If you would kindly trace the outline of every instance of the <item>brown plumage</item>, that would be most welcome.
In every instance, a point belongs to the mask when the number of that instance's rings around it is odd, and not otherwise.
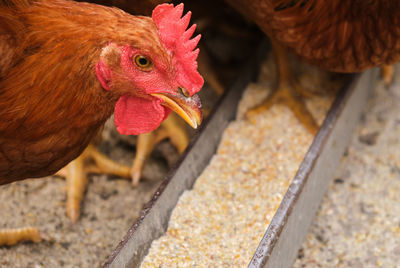
[[[385,63],[390,64],[400,61],[400,0],[355,0],[351,1],[335,0],[226,0],[258,25],[268,36],[290,49],[307,61],[332,71],[345,72],[359,71]]]
[[[42,177],[52,174],[79,155],[113,112],[115,104],[121,96],[134,94],[135,98],[142,98],[156,102],[161,100],[146,94],[149,90],[139,89],[133,78],[122,71],[119,63],[125,48],[128,47],[143,53],[153,59],[152,71],[159,73],[166,77],[165,85],[172,85],[167,90],[168,95],[180,91],[174,77],[179,73],[174,66],[173,53],[169,53],[160,38],[158,30],[152,19],[148,17],[132,16],[118,9],[93,4],[62,0],[42,0],[34,1],[20,0],[6,1],[2,0],[0,7],[0,71],[0,185],[9,182],[30,177]],[[106,90],[99,81],[94,70],[101,58],[103,63],[100,75],[109,75],[105,67],[113,71],[112,81],[103,81],[109,84]],[[141,75],[145,78],[147,70],[139,70]],[[199,90],[188,88],[190,93]],[[104,58],[101,53],[107,48]]]
[[[112,113],[117,98],[107,91],[102,90],[96,79],[94,71],[94,58],[99,57],[101,49],[107,39],[102,42],[98,39],[98,35],[116,35],[116,31],[102,31],[103,25],[100,29],[98,20],[104,17],[96,16],[99,11],[110,14],[104,19],[111,18],[106,27],[117,27],[116,22],[124,19],[124,13],[114,9],[107,9],[96,5],[96,13],[88,12],[94,5],[82,4],[85,12],[80,13],[77,4],[71,2],[67,7],[60,1],[48,2],[27,8],[19,7],[25,13],[11,9],[6,10],[8,17],[4,20],[8,25],[8,47],[14,48],[12,56],[8,56],[9,62],[3,63],[0,86],[0,133],[0,168],[3,179],[0,183],[5,183],[4,179],[11,180],[26,176],[42,177],[53,173],[79,155],[106,120]],[[88,135],[76,135],[82,127],[90,125],[85,131]],[[67,16],[58,16],[61,11]],[[69,9],[73,17],[68,17]],[[70,42],[61,42],[66,39]]]
[[[277,81],[276,86],[262,103],[248,112],[248,116],[255,115],[277,103],[286,105],[309,132],[313,134],[317,133],[319,127],[312,115],[308,110],[304,103],[303,97],[309,97],[310,93],[302,88],[293,74],[288,60],[287,49],[293,52],[306,61],[330,71],[341,72],[359,72],[375,66],[394,63],[400,61],[400,0],[355,0],[351,1],[341,0],[225,0],[250,20],[254,22],[270,37],[277,69]],[[390,82],[390,77],[386,80]]]

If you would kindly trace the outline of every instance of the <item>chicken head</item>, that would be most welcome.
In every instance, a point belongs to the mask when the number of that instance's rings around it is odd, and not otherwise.
[[[195,49],[200,38],[200,34],[190,40],[195,29],[195,25],[187,29],[190,20],[191,12],[182,17],[183,9],[183,3],[175,7],[171,4],[162,4],[155,8],[151,18],[141,17],[141,25],[143,29],[135,29],[140,38],[133,38],[131,43],[123,43],[109,42],[103,47],[100,58],[95,68],[97,78],[104,89],[115,92],[121,95],[115,106],[115,122],[117,129],[121,134],[136,135],[155,130],[172,110],[182,117],[188,123],[195,128],[201,123],[202,119],[200,98],[194,94],[200,90],[204,82],[202,77],[197,70],[197,57],[200,49]]]

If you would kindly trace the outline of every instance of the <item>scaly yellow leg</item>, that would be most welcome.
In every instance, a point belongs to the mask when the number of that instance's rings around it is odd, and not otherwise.
[[[133,186],[137,186],[140,180],[140,179],[144,164],[152,150],[154,149],[155,143],[156,135],[153,130],[153,132],[142,134],[138,136],[138,140],[136,150],[136,154],[134,159],[133,162],[131,173],[132,180],[132,184]]]
[[[132,168],[131,172],[132,180],[132,185],[135,186],[139,183],[143,168],[143,167],[151,152],[158,143],[162,140],[169,138],[171,142],[177,149],[179,153],[183,152],[189,143],[189,139],[185,129],[185,125],[178,118],[176,114],[171,114],[160,126],[160,128],[150,133],[142,134],[138,136],[138,141],[136,155],[134,159]]]
[[[130,178],[130,167],[116,163],[101,153],[91,144],[90,144],[80,156],[58,172],[56,175],[67,178],[67,214],[71,221],[75,223],[79,218],[81,205],[88,182],[87,174],[92,173],[96,173],[114,175],[126,178]]]
[[[291,109],[294,114],[307,130],[314,135],[317,133],[319,127],[314,118],[305,105],[303,98],[312,96],[312,94],[301,87],[291,72],[288,60],[287,53],[283,47],[272,41],[272,45],[274,52],[278,75],[278,86],[267,98],[263,103],[251,109],[247,114],[250,119],[253,115],[270,108],[273,104],[279,103],[285,105]]]

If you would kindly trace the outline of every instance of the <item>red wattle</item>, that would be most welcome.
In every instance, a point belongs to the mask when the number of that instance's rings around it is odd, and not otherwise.
[[[124,135],[137,135],[152,131],[158,128],[162,121],[170,114],[171,110],[161,105],[161,101],[155,98],[151,99],[147,99],[125,95],[125,96],[120,97],[115,106],[115,124],[119,132]]]

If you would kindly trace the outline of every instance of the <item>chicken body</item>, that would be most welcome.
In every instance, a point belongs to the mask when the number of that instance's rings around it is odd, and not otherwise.
[[[341,72],[358,72],[376,66],[391,64],[400,61],[400,19],[398,15],[400,11],[400,2],[396,0],[372,0],[368,1],[358,0],[352,1],[326,0],[225,0],[248,18],[257,24],[271,39],[277,70],[277,85],[262,103],[248,112],[248,117],[255,115],[277,103],[286,105],[309,132],[314,135],[318,130],[318,125],[305,105],[303,98],[312,95],[301,87],[291,70],[286,49],[294,52],[306,61],[330,71]],[[386,83],[391,80],[390,76],[385,77]],[[384,73],[390,74],[390,69]]]
[[[115,93],[103,90],[97,81],[94,72],[94,58],[99,57],[102,44],[94,44],[90,39],[101,31],[93,9],[91,18],[86,18],[86,12],[80,12],[76,3],[70,3],[70,11],[58,0],[29,8],[26,13],[18,12],[8,20],[3,16],[2,51],[8,51],[7,61],[3,60],[1,68],[0,97],[0,184],[28,177],[42,177],[53,173],[79,155],[111,114],[118,97]],[[123,14],[95,7],[104,12],[108,12],[115,17]],[[60,14],[70,12],[69,17]],[[14,15],[10,8],[7,14]],[[94,8],[91,4],[84,8]]]
[[[368,1],[358,0],[349,1],[331,0],[225,0],[230,4],[255,23],[271,38],[280,44],[290,49],[302,58],[311,63],[331,71],[342,72],[358,72],[374,66],[385,64],[391,64],[400,61],[400,2],[396,0],[372,0]]]
[[[58,0],[50,1],[6,1],[0,9],[0,53],[2,53],[0,91],[0,185],[29,177],[42,177],[54,173],[80,154],[115,110],[118,130],[126,134],[137,134],[155,129],[169,114],[169,109],[163,94],[168,93],[167,101],[176,98],[180,106],[191,106],[196,110],[195,114],[200,114],[199,101],[195,97],[193,104],[188,103],[191,95],[201,88],[202,78],[196,73],[197,64],[185,71],[186,63],[179,65],[170,50],[173,44],[164,44],[155,22],[149,17],[132,16],[120,10],[92,4]],[[135,55],[151,58],[149,69],[135,67]],[[195,61],[198,51],[187,53]],[[186,34],[184,41],[188,41],[191,34]],[[136,106],[141,109],[133,110],[128,106]],[[192,42],[190,48],[193,49],[197,43]],[[136,131],[138,120],[141,129]],[[180,20],[180,14],[174,19]],[[183,94],[181,88],[187,89]],[[144,113],[148,107],[150,112]],[[185,81],[179,77],[186,77]],[[152,93],[158,94],[155,98]]]

